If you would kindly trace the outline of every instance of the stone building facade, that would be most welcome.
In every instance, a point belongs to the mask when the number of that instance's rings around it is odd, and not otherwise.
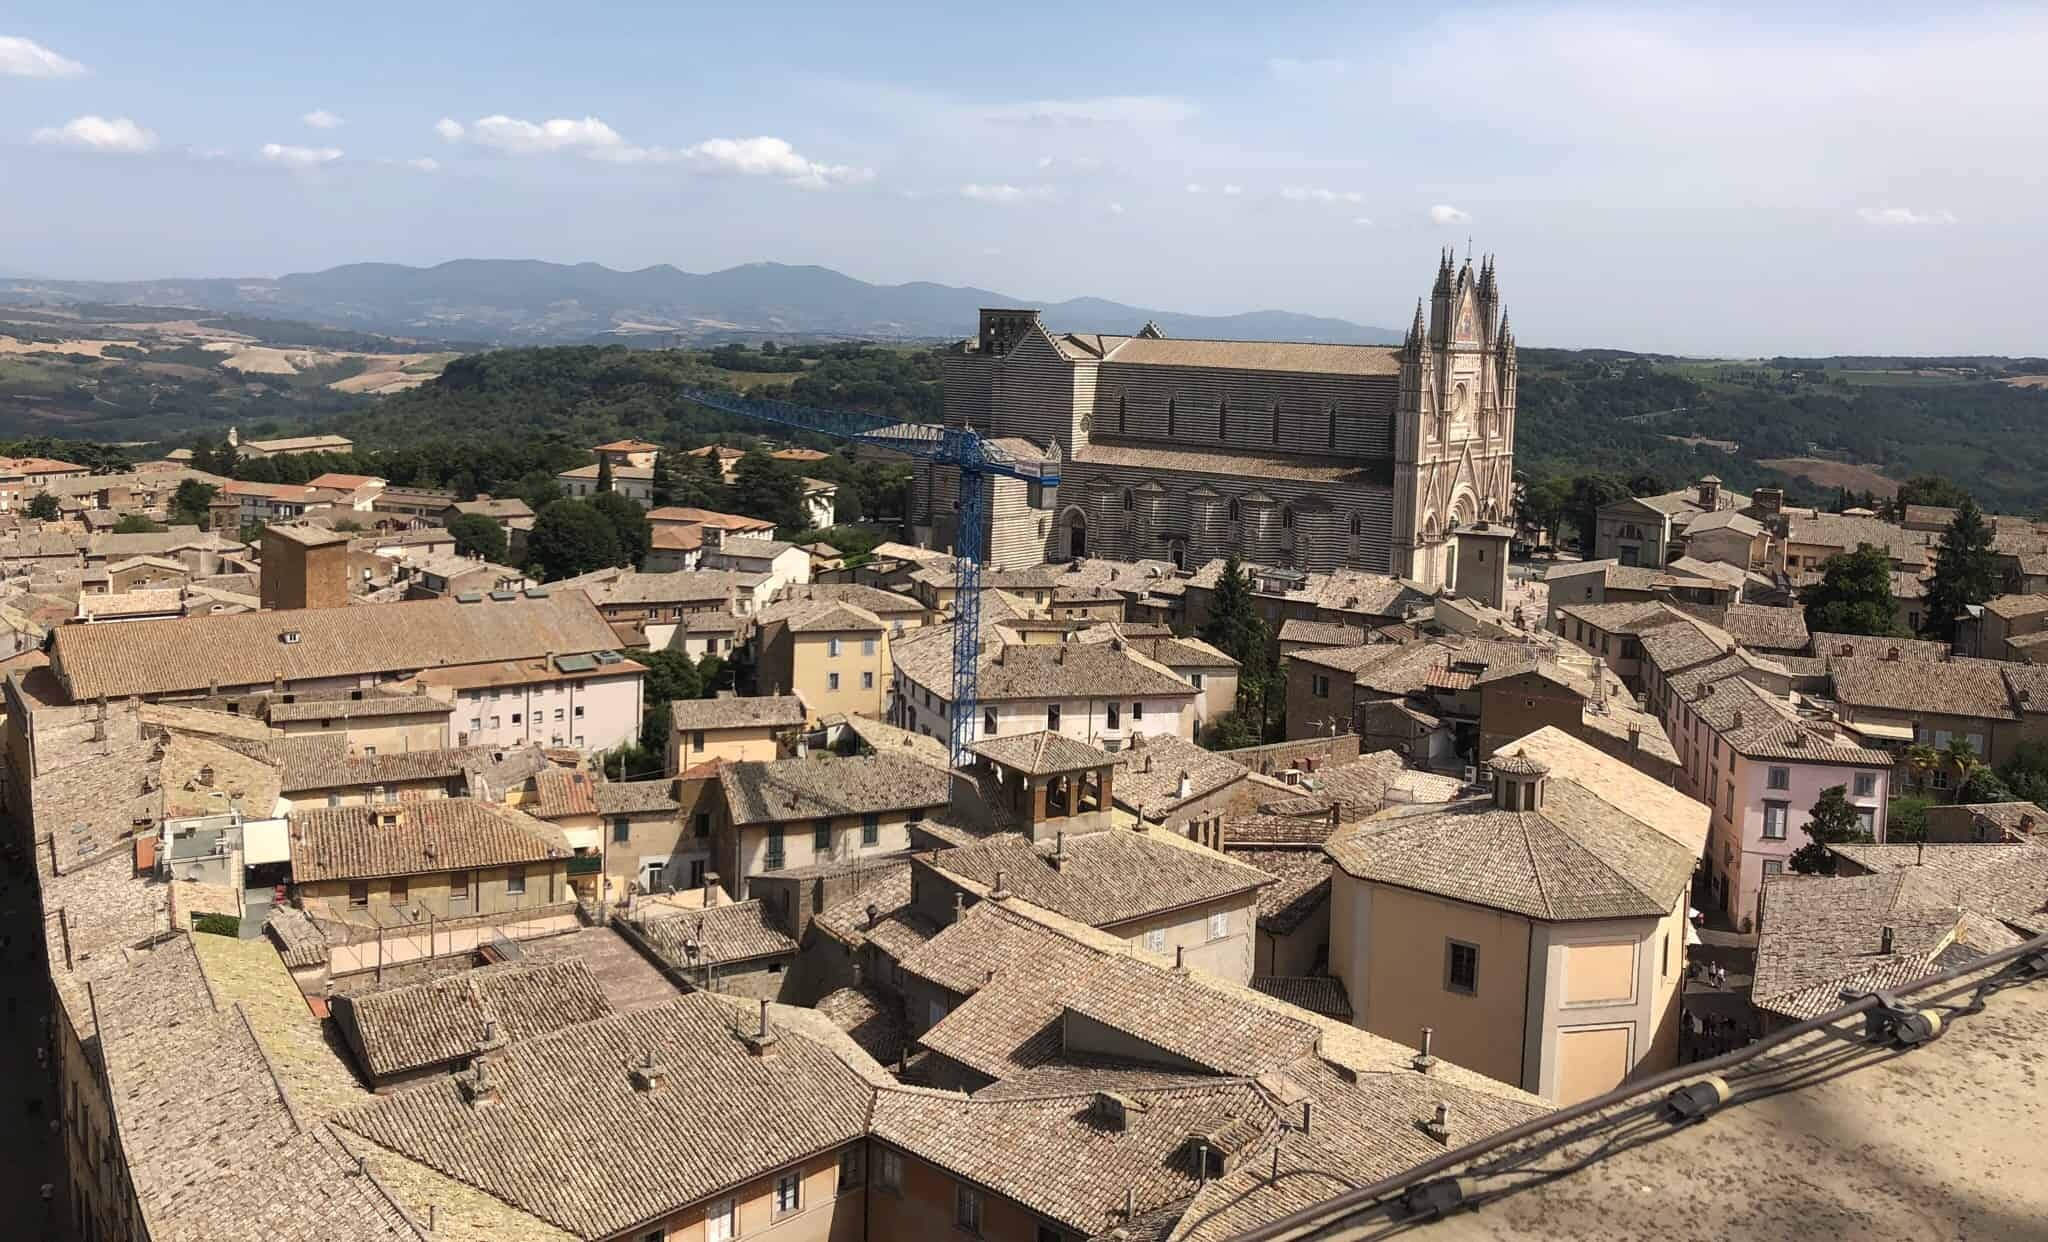
[[[1085,556],[1165,559],[1190,568],[1232,553],[1255,563],[1319,571],[1350,567],[1411,578],[1433,587],[1457,583],[1458,530],[1510,514],[1517,364],[1490,257],[1477,269],[1444,255],[1430,296],[1400,346],[1170,340],[1150,324],[1134,336],[1051,332],[1033,310],[983,310],[977,335],[945,358],[948,425],[973,427],[1014,455],[1058,463],[1061,485],[1055,492],[1010,479],[990,480],[988,564],[1008,569]],[[921,465],[910,504],[917,536],[932,547],[952,544],[958,475],[948,468]]]

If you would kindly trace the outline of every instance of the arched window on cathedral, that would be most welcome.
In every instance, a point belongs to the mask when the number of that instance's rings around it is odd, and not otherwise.
[[[1281,525],[1283,530],[1293,532],[1296,528],[1296,512],[1291,506],[1284,506],[1281,511]]]
[[[1327,445],[1330,450],[1335,450],[1337,446],[1337,408],[1333,402],[1329,407],[1327,414]]]
[[[1135,505],[1134,491],[1127,487],[1122,490],[1120,499],[1121,509],[1125,512],[1133,512]]]
[[[1233,497],[1227,502],[1227,519],[1234,523],[1241,521],[1240,505],[1238,499]]]
[[[1280,405],[1277,400],[1272,403],[1271,412],[1271,443],[1278,446],[1281,442],[1281,428]]]
[[[1177,434],[1177,400],[1170,398],[1167,413],[1167,433],[1170,438]]]
[[[1117,430],[1121,434],[1127,430],[1127,417],[1126,398],[1120,394],[1118,398],[1117,423]]]
[[[1229,438],[1229,409],[1227,399],[1219,400],[1218,435],[1219,441],[1227,442]]]

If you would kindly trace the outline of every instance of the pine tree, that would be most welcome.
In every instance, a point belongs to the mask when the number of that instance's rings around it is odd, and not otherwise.
[[[668,456],[665,451],[656,453],[652,467],[652,475],[650,484],[652,505],[658,508],[674,503],[673,483],[668,461]]]
[[[1269,630],[1254,601],[1251,581],[1235,555],[1227,560],[1210,598],[1210,616],[1200,632],[1203,639],[1240,663],[1236,713],[1262,740],[1278,679]]]
[[[613,475],[611,462],[608,454],[601,454],[598,466],[598,470],[595,490],[599,493],[606,493],[613,490]]]
[[[1951,642],[1957,621],[1967,613],[1968,607],[1989,600],[1998,590],[1997,556],[1992,547],[1992,531],[1973,499],[1964,496],[1937,550],[1933,574],[1927,586],[1928,607],[1923,631],[1928,637]]]

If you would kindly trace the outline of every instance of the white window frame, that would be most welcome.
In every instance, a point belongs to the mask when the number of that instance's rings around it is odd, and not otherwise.
[[[737,1235],[736,1200],[729,1197],[713,1202],[705,1211],[705,1242],[731,1242]]]
[[[1149,951],[1156,953],[1163,953],[1165,948],[1165,930],[1156,928],[1145,932],[1144,937],[1145,948]]]
[[[1210,914],[1207,919],[1207,936],[1209,940],[1213,941],[1225,938],[1230,934],[1230,917],[1228,911],[1218,911]]]
[[[773,1182],[772,1199],[773,1217],[778,1218],[801,1211],[803,1204],[803,1172],[799,1169],[777,1175]]]

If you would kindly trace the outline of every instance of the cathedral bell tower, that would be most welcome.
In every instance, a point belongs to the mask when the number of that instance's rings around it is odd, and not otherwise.
[[[1484,257],[1476,273],[1469,258],[1459,265],[1452,250],[1441,254],[1426,317],[1421,302],[1399,353],[1394,490],[1395,520],[1391,572],[1436,588],[1453,589],[1459,580],[1457,530],[1511,522],[1515,360],[1513,343],[1501,305],[1493,257]]]

